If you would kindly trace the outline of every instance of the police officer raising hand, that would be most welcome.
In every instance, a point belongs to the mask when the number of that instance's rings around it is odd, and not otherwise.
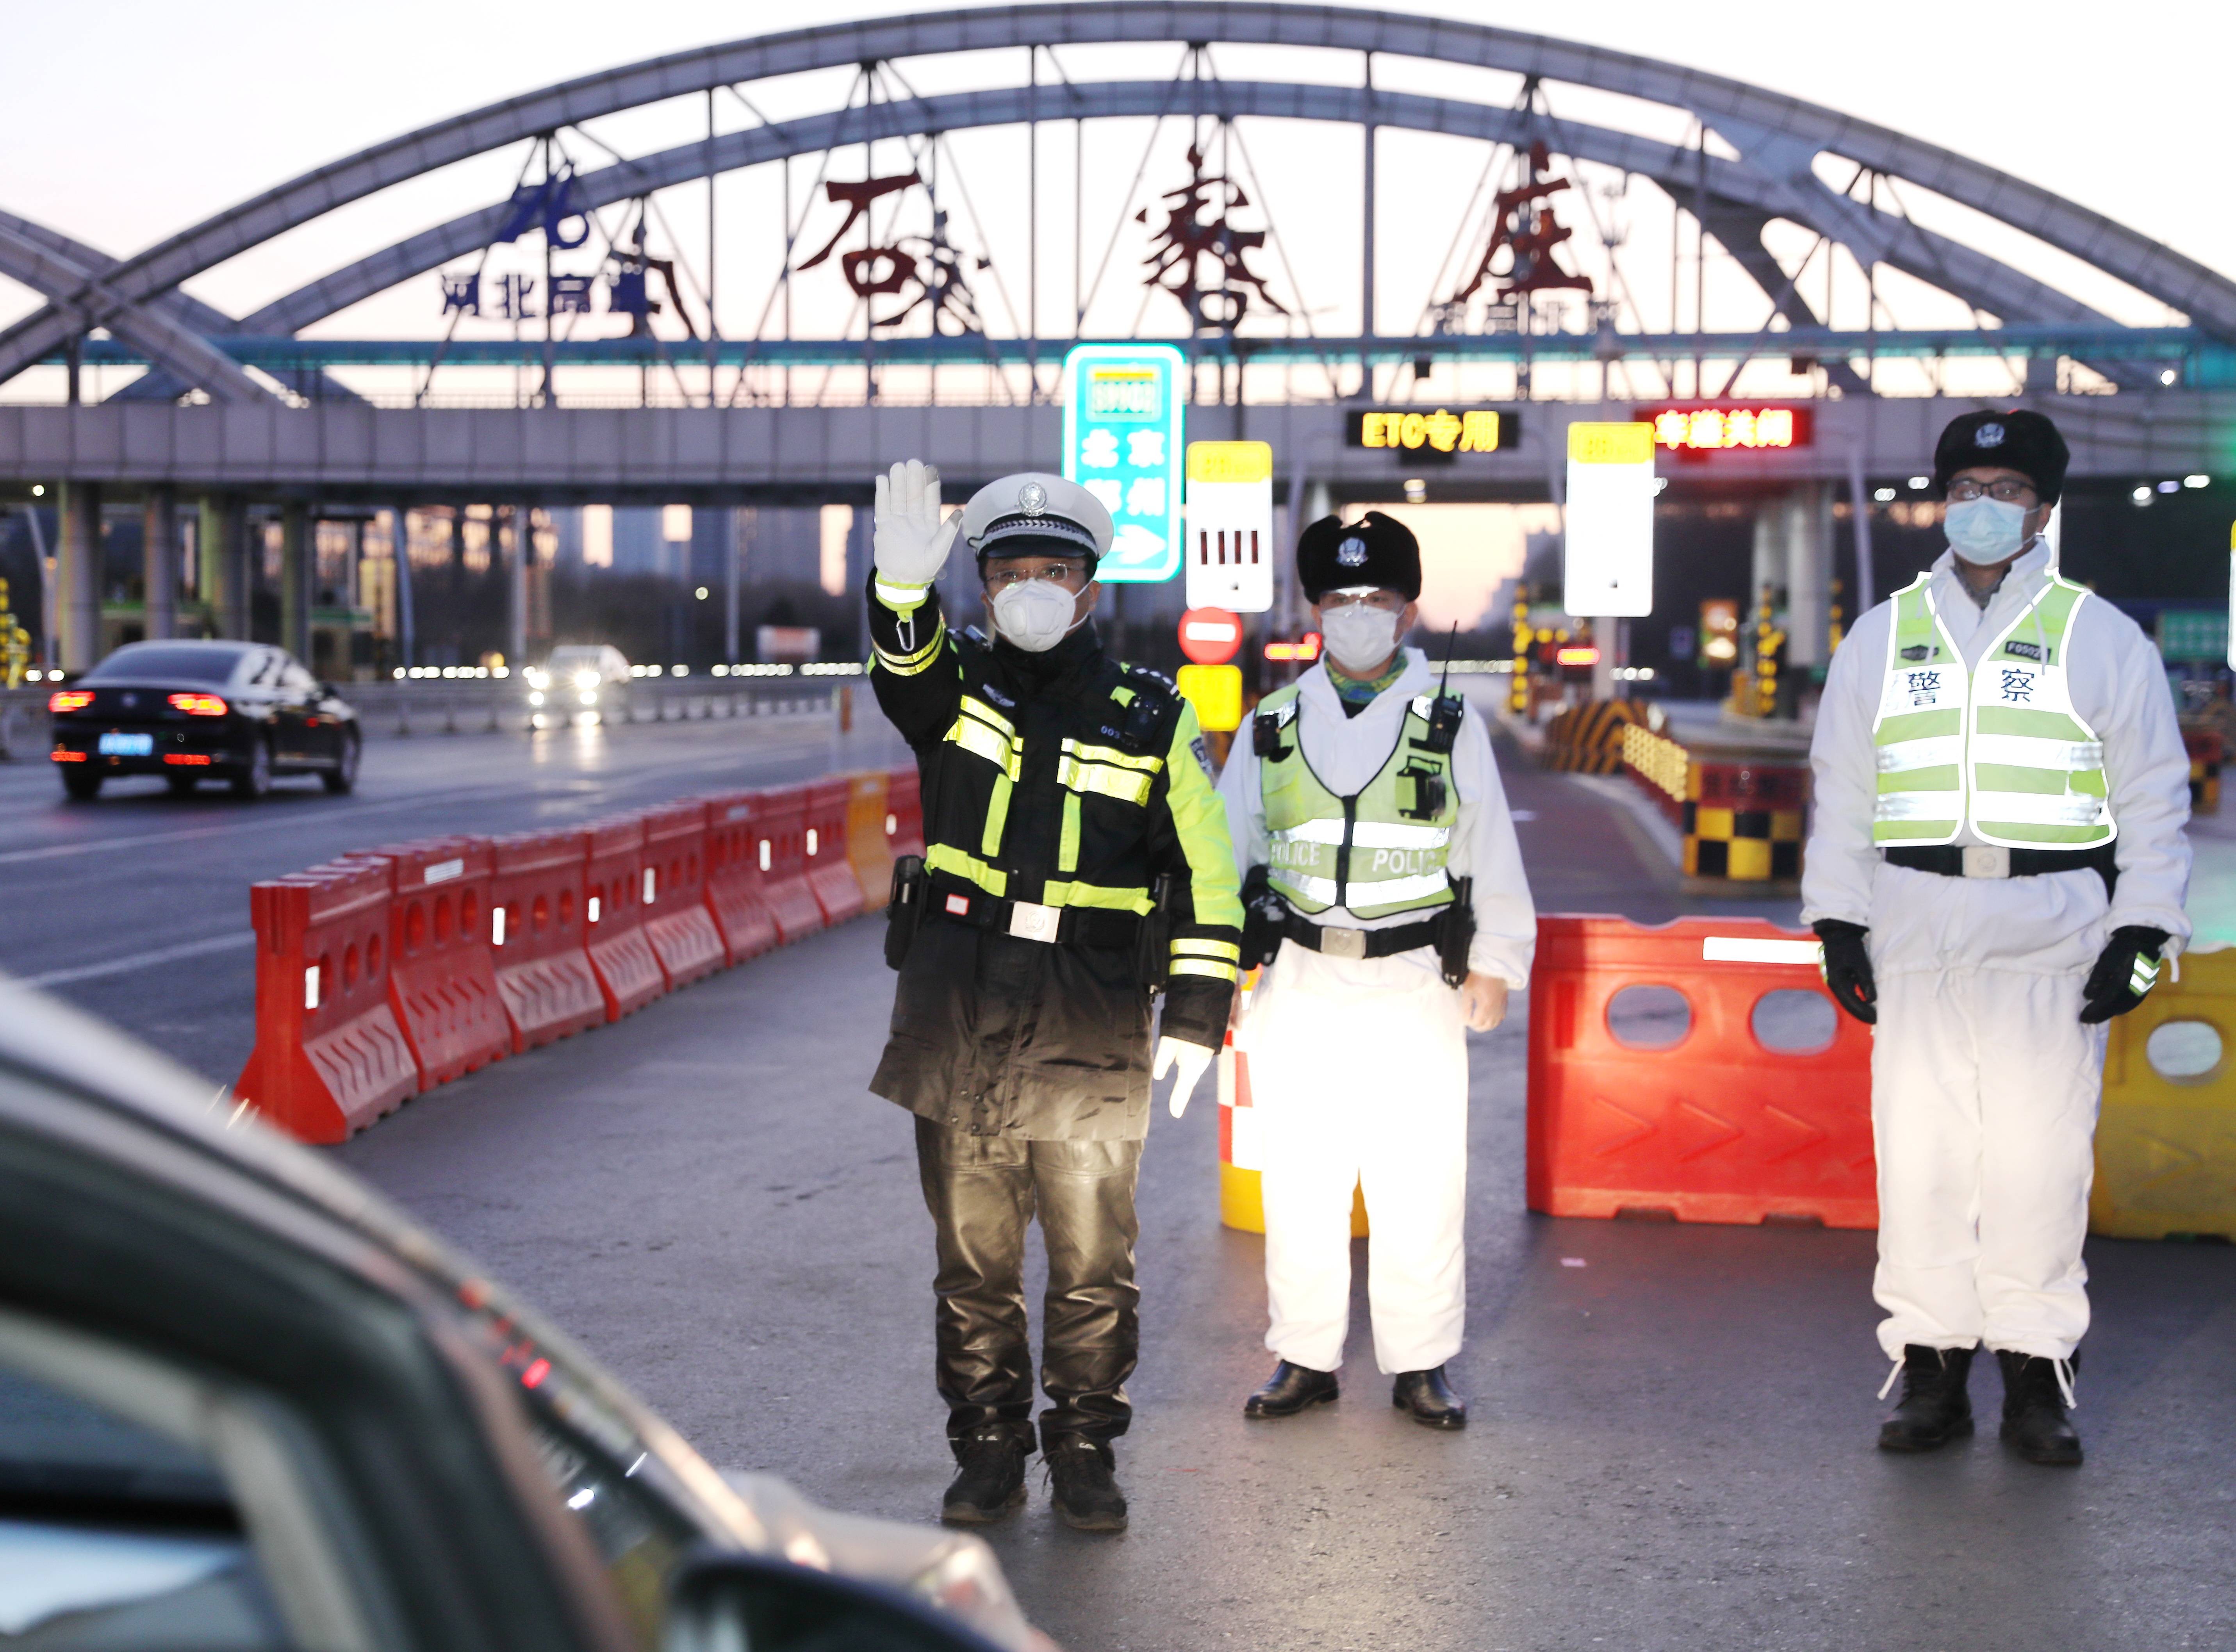
[[[927,852],[900,869],[886,955],[899,972],[890,1038],[871,1088],[913,1113],[921,1185],[937,1230],[936,1371],[957,1467],[942,1517],[963,1524],[1000,1519],[1024,1499],[1024,1463],[1038,1439],[1060,1517],[1082,1530],[1118,1530],[1128,1522],[1111,1443],[1127,1431],[1138,1342],[1134,1186],[1149,1116],[1153,1022],[1159,1028],[1154,1076],[1177,1070],[1169,1105],[1178,1116],[1223,1037],[1239,974],[1240,909],[1230,844],[1194,713],[1165,677],[1106,657],[1095,635],[1095,567],[1113,539],[1110,515],[1087,490],[1054,474],[1015,474],[979,490],[957,518],[942,523],[937,472],[912,460],[878,479],[871,601],[871,679],[881,708],[912,747],[921,771]],[[949,630],[934,582],[958,537],[972,552],[995,640]],[[1049,1276],[1041,1372],[1049,1402],[1036,1427],[1023,1272],[1027,1225],[1036,1214],[1047,1241]]]

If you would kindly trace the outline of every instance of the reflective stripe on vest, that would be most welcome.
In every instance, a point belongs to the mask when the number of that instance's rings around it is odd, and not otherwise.
[[[1872,837],[1878,844],[1946,845],[1967,827],[1983,842],[2008,846],[2088,847],[2114,838],[2101,741],[2072,708],[2065,652],[2074,615],[2090,593],[2054,574],[2042,591],[1995,639],[1976,669],[1968,672],[1935,607],[1925,575],[1897,594],[1886,670],[1874,732],[1878,786]]]
[[[1285,755],[1261,760],[1259,779],[1269,838],[1269,883],[1296,910],[1309,916],[1340,905],[1363,919],[1449,904],[1453,892],[1444,866],[1458,803],[1447,755],[1419,750],[1413,744],[1428,731],[1428,696],[1417,697],[1409,707],[1393,751],[1372,781],[1349,800],[1329,790],[1303,756],[1301,734],[1292,720],[1296,689],[1291,686],[1266,697],[1259,711],[1286,725],[1290,742]],[[1441,776],[1445,792],[1439,809],[1419,818],[1407,818],[1400,806],[1418,806],[1416,779]]]

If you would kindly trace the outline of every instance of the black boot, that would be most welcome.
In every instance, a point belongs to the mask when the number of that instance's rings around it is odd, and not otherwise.
[[[1292,1416],[1312,1405],[1337,1400],[1339,1390],[1336,1374],[1300,1366],[1284,1359],[1279,1361],[1267,1382],[1246,1399],[1244,1412],[1246,1418],[1273,1418]]]
[[[2074,1466],[2084,1461],[2081,1443],[2068,1418],[2065,1395],[2054,1359],[2000,1349],[1997,1353],[2006,1390],[2000,1438],[2027,1460],[2042,1465]],[[2078,1351],[2067,1363],[2068,1372],[2077,1370]]]
[[[1043,1442],[1043,1458],[1053,1481],[1052,1500],[1060,1517],[1073,1529],[1093,1531],[1121,1531],[1128,1526],[1128,1505],[1115,1479],[1115,1454],[1109,1445],[1079,1435],[1062,1435]]]
[[[1972,1348],[1937,1349],[1921,1345],[1908,1345],[1904,1351],[1902,1397],[1881,1425],[1878,1445],[1883,1451],[1911,1453],[1937,1450],[1952,1439],[1973,1433],[1974,1420],[1967,1390],[1969,1371],[1976,1351]]]
[[[1415,1421],[1427,1426],[1445,1429],[1463,1428],[1466,1422],[1466,1402],[1450,1387],[1442,1366],[1432,1369],[1399,1373],[1394,1380],[1392,1406],[1408,1411]]]
[[[983,1524],[1002,1519],[1025,1501],[1025,1464],[1033,1447],[1032,1425],[995,1422],[980,1425],[950,1442],[960,1467],[943,1498],[942,1521],[953,1524]]]

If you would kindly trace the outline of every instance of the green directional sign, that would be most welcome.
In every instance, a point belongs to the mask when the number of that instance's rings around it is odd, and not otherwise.
[[[2220,661],[2229,655],[2229,614],[2225,609],[2161,609],[2158,618],[2158,643],[2162,658],[2169,662]]]
[[[1110,512],[1115,530],[1111,553],[1100,563],[1097,577],[1105,582],[1156,582],[1173,578],[1182,562],[1182,490],[1186,364],[1179,349],[1163,345],[1092,344],[1075,346],[1067,356],[1062,474],[1093,493]]]

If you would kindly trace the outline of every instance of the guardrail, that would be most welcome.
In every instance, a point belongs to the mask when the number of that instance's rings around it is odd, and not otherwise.
[[[864,686],[858,679],[806,678],[694,679],[633,680],[627,692],[597,708],[603,721],[616,725],[779,716],[840,716],[849,721]],[[338,685],[342,697],[353,708],[365,737],[529,731],[534,714],[527,686],[517,680],[407,681]],[[43,760],[51,744],[47,686],[0,689],[0,760]],[[576,708],[555,704],[548,714],[555,718]]]

